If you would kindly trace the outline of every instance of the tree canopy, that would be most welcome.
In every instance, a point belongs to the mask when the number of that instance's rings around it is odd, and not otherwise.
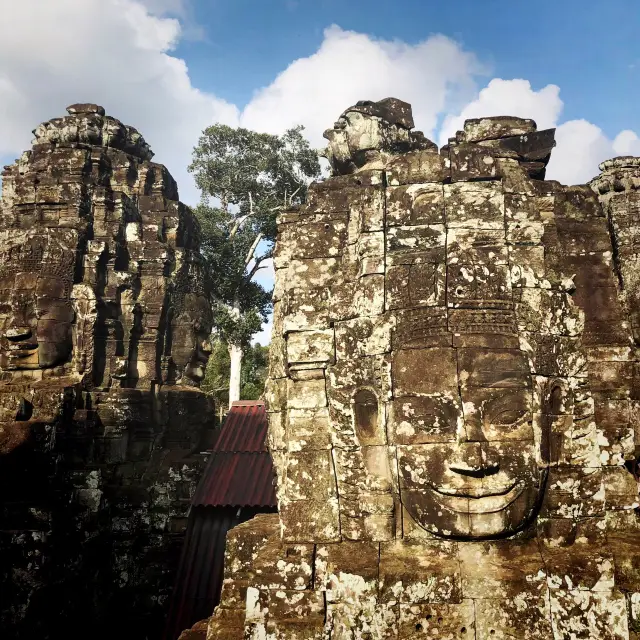
[[[257,344],[245,346],[244,351],[240,390],[240,400],[257,400],[263,395],[268,365],[268,347]],[[218,407],[227,406],[229,393],[230,355],[226,344],[218,338],[214,343],[212,352],[206,370],[205,377],[201,385],[201,389],[214,397]]]
[[[243,345],[259,330],[270,310],[271,294],[254,277],[271,257],[276,231],[276,213],[288,206],[304,203],[308,183],[321,173],[317,155],[303,135],[301,126],[290,129],[280,136],[216,124],[205,129],[193,151],[193,159],[189,167],[202,194],[201,202],[196,211],[202,227],[202,249],[214,294],[216,326],[221,336],[229,343]]]

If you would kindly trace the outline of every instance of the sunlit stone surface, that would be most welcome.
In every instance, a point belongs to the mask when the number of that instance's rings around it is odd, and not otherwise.
[[[543,178],[554,143],[554,130],[538,131],[534,121],[511,117],[471,119],[442,150],[414,132],[410,105],[390,99],[351,106],[325,134],[333,176],[311,187],[307,206],[280,216],[270,380],[267,395],[270,417],[270,445],[278,473],[279,516],[260,516],[229,533],[223,602],[209,621],[207,638],[306,638],[611,639],[640,638],[640,524],[636,461],[640,449],[638,355],[640,316],[640,222],[640,158],[608,160],[590,186],[567,187]]]

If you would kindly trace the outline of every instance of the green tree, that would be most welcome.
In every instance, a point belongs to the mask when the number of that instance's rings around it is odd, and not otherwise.
[[[252,335],[259,331],[270,310],[271,294],[254,277],[271,257],[276,233],[276,216],[279,211],[304,202],[309,182],[321,174],[317,155],[303,135],[301,126],[290,129],[280,136],[255,132],[247,129],[216,124],[204,130],[193,153],[190,169],[201,192],[201,202],[195,211],[202,225],[202,250],[214,294],[215,327],[229,350],[229,403],[240,398],[242,357]]]
[[[229,401],[230,357],[228,346],[223,340],[218,339],[214,342],[213,349],[206,370],[201,389],[215,398],[216,406],[221,408],[228,405]],[[264,388],[267,375],[268,361],[268,348],[258,344],[254,345],[248,344],[243,349],[243,366],[241,372],[240,399],[245,400],[256,400],[261,398],[264,392]]]

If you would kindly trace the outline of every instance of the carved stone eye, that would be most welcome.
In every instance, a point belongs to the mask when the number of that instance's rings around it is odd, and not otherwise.
[[[531,417],[530,394],[521,390],[515,390],[511,391],[503,390],[503,392],[487,401],[483,408],[484,420],[485,426],[490,426],[514,429],[522,425],[525,421]]]
[[[491,417],[491,422],[496,425],[503,426],[507,426],[516,425],[527,413],[527,411],[520,409],[507,409]]]

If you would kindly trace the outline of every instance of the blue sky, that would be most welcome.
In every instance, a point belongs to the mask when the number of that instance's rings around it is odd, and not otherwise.
[[[549,170],[561,181],[584,181],[597,172],[597,162],[612,154],[640,151],[636,133],[640,131],[640,0],[542,0],[534,4],[515,0],[321,0],[60,0],[44,3],[39,0],[0,0],[0,161],[12,161],[29,143],[31,130],[41,121],[62,114],[66,105],[78,101],[99,101],[111,114],[139,128],[176,177],[188,204],[199,198],[185,169],[200,130],[215,120],[276,132],[303,122],[314,145],[322,145],[321,132],[347,106],[357,99],[377,99],[391,95],[413,102],[417,126],[438,141],[465,119],[502,110],[538,119],[541,126],[572,125],[559,132],[557,158]]]
[[[31,131],[42,121],[65,114],[65,106],[77,102],[98,102],[112,115],[138,128],[177,180],[183,202],[195,204],[200,196],[186,168],[201,130],[216,121],[276,133],[302,123],[313,147],[323,146],[322,133],[346,107],[361,99],[401,98],[412,103],[417,127],[441,145],[469,117],[512,115],[535,118],[540,128],[556,127],[556,143],[547,176],[571,184],[586,182],[598,172],[598,162],[616,155],[640,155],[640,0],[542,0],[536,3],[498,0],[182,0],[0,0],[0,164],[8,164],[30,145]],[[263,273],[265,284],[272,282],[273,272]]]
[[[293,60],[314,54],[322,42],[324,29],[332,24],[379,38],[416,43],[435,33],[448,35],[476,54],[487,66],[487,77],[527,78],[536,89],[551,83],[561,87],[565,119],[582,118],[595,122],[611,137],[622,129],[640,129],[640,4],[637,0],[542,0],[538,2],[463,0],[406,0],[393,3],[380,0],[211,0],[193,3],[193,19],[202,28],[201,40],[182,41],[175,54],[188,60],[193,83],[243,107],[257,88],[266,86]]]

